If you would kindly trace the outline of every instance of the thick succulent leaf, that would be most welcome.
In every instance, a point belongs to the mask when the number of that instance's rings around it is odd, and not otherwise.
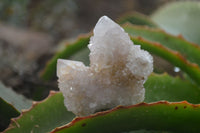
[[[20,115],[20,111],[23,109],[29,108],[30,107],[32,103],[31,100],[26,99],[25,97],[19,94],[18,94],[12,90],[12,89],[5,86],[0,81],[0,130],[5,129],[8,125],[10,123],[10,119],[14,117],[16,117]]]
[[[50,96],[45,100],[41,102],[34,103],[33,107],[29,110],[22,113],[21,116],[15,119],[12,119],[12,122],[6,132],[9,133],[15,133],[22,132],[20,133],[33,132],[48,132],[57,127],[66,124],[70,121],[75,117],[71,112],[68,112],[64,105],[64,99],[62,94],[60,93],[51,92]],[[200,103],[200,98],[198,98],[199,91],[197,86],[182,80],[178,78],[174,78],[167,75],[166,74],[162,75],[158,75],[152,74],[148,79],[145,85],[146,89],[146,97],[145,101],[150,102],[160,100],[179,101],[183,100],[187,100],[193,103]],[[109,124],[114,122],[113,129],[109,129],[110,132],[115,132],[115,128],[123,124],[122,129],[126,129],[126,125],[130,122],[133,124],[136,120],[131,120],[126,118],[124,119],[125,115],[131,115],[125,113],[127,109],[127,113],[132,111],[126,108],[124,111],[119,111],[123,114],[117,114],[120,119],[125,121],[119,121],[115,123],[115,119],[109,120],[110,118],[106,116],[99,120],[95,121],[96,124],[100,122],[100,126],[97,125],[92,128],[90,132],[99,132],[96,130],[101,130],[101,126],[103,126],[108,129],[111,126]],[[150,128],[146,128],[142,127],[139,124],[127,131],[144,129],[149,130],[165,130],[165,128],[160,128],[158,129],[154,127]],[[166,107],[168,111],[164,111],[166,109],[162,109],[160,113],[164,110],[163,115],[164,114],[170,112],[170,106],[168,109],[168,103]],[[147,115],[152,115],[152,117],[158,117],[155,111],[151,109],[152,113]],[[138,117],[137,120],[141,123],[142,121],[145,122],[143,118]],[[82,132],[82,127],[77,126],[75,130],[79,131],[80,129]],[[132,112],[133,114],[137,115],[140,111],[138,112]],[[147,124],[151,122],[150,117]],[[169,129],[174,128],[169,125]],[[104,123],[110,126],[102,125]],[[147,111],[149,104],[147,107],[145,104]],[[158,126],[166,126],[162,124]],[[181,123],[186,124],[184,121]],[[173,120],[176,121],[176,118]],[[156,123],[159,124],[159,121]],[[159,110],[159,106],[157,109]],[[190,113],[186,114],[189,115]],[[166,90],[166,96],[165,92]],[[171,91],[171,96],[170,94]]]
[[[124,16],[118,17],[120,18],[116,21],[120,24],[123,24],[127,22],[132,23],[130,24],[141,25],[146,25],[150,27],[157,27],[157,26],[149,17],[139,13],[135,12],[131,12],[129,13],[122,15]]]
[[[198,65],[191,63],[184,58],[179,52],[175,52],[169,49],[158,43],[148,41],[140,37],[131,37],[132,41],[136,44],[137,44],[141,45],[142,49],[144,49],[150,52],[163,58],[167,60],[176,66],[180,68],[181,68],[181,70],[187,73],[196,83],[200,85],[200,69]]]
[[[186,59],[193,63],[195,63],[199,65],[200,67],[200,46],[197,45],[187,41],[181,37],[179,36],[175,36],[168,34],[163,31],[158,29],[141,26],[134,26],[130,24],[127,24],[122,27],[126,30],[124,31],[128,32],[131,35],[135,37],[141,36],[141,37],[150,41],[157,42],[158,42],[164,46],[173,50],[176,51],[180,52]]]
[[[6,128],[10,122],[10,119],[14,117],[16,117],[20,115],[19,111],[17,110],[10,104],[5,101],[0,97],[0,132]]]
[[[48,80],[52,79],[53,75],[54,77],[56,73],[56,67],[57,59],[60,58],[69,58],[80,50],[81,50],[87,47],[89,40],[89,35],[84,35],[86,36],[82,36],[78,38],[78,40],[73,43],[67,44],[65,48],[64,49],[64,50],[58,52],[47,64],[47,65],[41,75],[42,79],[47,80]]]
[[[122,106],[117,107],[111,110],[98,113],[94,115],[74,119],[72,122],[64,126],[55,129],[51,132],[54,133],[105,133],[119,133],[125,131],[137,130],[141,129],[152,130],[161,130],[179,132],[196,132],[200,131],[199,123],[200,119],[200,105],[193,105],[186,102],[168,103],[170,102],[158,102],[149,104],[143,103],[126,107]]]
[[[154,102],[164,100],[171,102],[175,102],[187,100],[189,102],[195,104],[199,104],[200,102],[200,89],[197,85],[193,84],[190,82],[183,80],[178,77],[172,77],[165,73],[166,74],[157,75],[159,74],[154,74],[150,75],[144,85],[146,92],[145,98],[144,102],[150,103],[148,102]]]
[[[187,1],[189,2],[174,2],[166,5],[158,10],[152,15],[152,19],[162,28],[166,31],[174,35],[182,34],[187,40],[194,42],[200,45],[200,36],[199,38],[200,32],[200,25],[199,27],[200,21],[200,2],[191,2]]]
[[[52,91],[49,96],[48,98],[41,102],[35,102],[32,107],[32,108],[26,111],[23,111],[19,117],[11,120],[12,121],[9,127],[5,132],[8,133],[28,133],[32,132],[37,133],[43,133],[48,132],[57,127],[68,123],[69,122],[75,117],[71,112],[68,112],[64,105],[64,99],[61,93],[54,92]]]
[[[26,98],[22,95],[18,94],[12,90],[12,89],[5,86],[0,82],[0,97],[6,101],[7,102],[13,105],[17,110],[21,111],[23,109],[27,109],[31,107],[32,103],[32,101]]]
[[[176,66],[179,67],[189,75],[192,79],[198,83],[200,82],[200,70],[198,66],[189,62],[180,54],[169,49],[158,43],[151,42],[143,39],[141,37],[139,38],[135,38],[135,37],[131,39],[133,40],[135,44],[139,44],[143,47],[142,48],[167,60]],[[68,50],[69,50],[69,46],[67,45],[65,49],[53,57],[53,58],[48,65],[47,64],[46,70],[52,70],[50,71],[45,71],[44,75],[46,79],[50,79],[54,74],[55,76],[56,66],[56,62],[58,58],[68,58],[70,55],[70,59],[73,59],[83,61],[87,64],[89,64],[89,59],[88,57],[89,51],[87,48],[87,44],[89,43],[89,39],[90,35],[83,37],[78,40],[73,44],[69,45],[72,47],[76,47],[80,45],[81,45],[81,48],[80,48],[76,51],[73,52],[77,54],[72,55]],[[162,31],[158,30],[141,27],[129,26],[125,26],[125,29],[131,30],[128,32],[134,32],[136,28],[138,33],[141,29],[142,32],[143,30],[149,34],[145,34],[145,38],[147,36],[151,36],[151,34],[155,34],[156,39],[160,39],[156,37],[159,37],[161,34],[163,39],[161,42],[167,41],[166,38],[170,38],[167,40],[172,40],[169,42],[164,44],[168,46],[172,44],[177,43],[177,45],[182,45],[180,44],[185,43],[186,47],[184,49],[192,47],[191,50],[195,50],[194,45],[178,37],[175,37],[167,34]],[[200,49],[198,55],[198,56],[195,57],[197,61],[200,52]],[[188,53],[192,53],[188,49]],[[83,55],[85,57],[82,59]],[[198,50],[195,51],[198,52]],[[198,53],[194,54],[197,55],[197,54]]]

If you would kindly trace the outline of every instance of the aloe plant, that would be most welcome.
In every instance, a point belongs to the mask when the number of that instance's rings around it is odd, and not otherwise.
[[[195,1],[191,2],[175,2],[165,6],[159,9],[158,11],[151,15],[151,17],[155,23],[168,32],[174,35],[182,34],[187,40],[200,44],[199,32],[200,30],[199,24],[200,20],[200,7],[199,9],[200,3],[198,2]],[[178,16],[178,20],[177,18]]]
[[[172,35],[163,30],[161,25],[162,21],[156,21],[154,22],[156,14],[162,13],[162,10],[158,10],[153,16],[153,20],[149,17],[133,12],[119,18],[118,21],[130,36],[134,44],[141,45],[141,48],[169,62],[175,67],[179,67],[183,76],[181,77],[177,76],[175,77],[167,73],[159,74],[155,72],[150,75],[144,85],[146,90],[144,103],[128,106],[119,106],[110,110],[99,112],[95,114],[83,117],[77,117],[72,113],[68,111],[64,105],[62,93],[51,91],[48,97],[44,100],[40,102],[34,102],[31,108],[27,110],[21,110],[11,105],[11,102],[0,99],[1,111],[2,118],[8,123],[11,117],[17,117],[11,119],[11,123],[5,131],[7,133],[47,132],[58,133],[100,133],[104,132],[108,133],[115,132],[113,133],[128,132],[134,133],[141,132],[199,132],[200,130],[199,124],[200,120],[200,50],[200,46],[185,39],[188,34],[184,34],[185,37]],[[91,33],[78,37],[77,40],[71,43],[66,42],[66,46],[62,50],[57,52],[48,63],[41,75],[41,79],[48,80],[55,78],[56,66],[56,62],[58,58],[63,58],[83,61],[86,65],[90,63],[88,57],[89,51],[87,47]],[[194,38],[198,38],[199,34],[194,34]],[[160,19],[166,19],[164,15]],[[195,10],[200,7],[195,6]],[[179,26],[177,30],[181,31]],[[9,113],[4,110],[9,110]],[[190,21],[193,21],[191,17]],[[197,43],[199,42],[194,40]]]

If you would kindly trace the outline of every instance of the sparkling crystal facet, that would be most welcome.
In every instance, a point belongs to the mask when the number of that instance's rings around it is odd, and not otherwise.
[[[153,60],[151,55],[147,52],[141,49],[139,45],[134,45],[130,39],[127,33],[125,33],[123,29],[109,18],[104,16],[99,19],[94,29],[94,35],[90,39],[90,43],[88,46],[90,50],[90,67],[85,66],[82,62],[65,60],[59,59],[57,63],[57,75],[59,78],[59,87],[63,94],[65,98],[65,105],[69,111],[71,111],[77,115],[80,116],[88,115],[97,111],[105,109],[112,108],[118,105],[130,105],[138,103],[144,101],[145,90],[143,85],[148,75],[152,72],[153,68]]]

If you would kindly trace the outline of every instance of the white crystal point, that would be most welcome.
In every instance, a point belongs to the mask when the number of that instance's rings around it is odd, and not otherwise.
[[[106,16],[104,16],[100,18],[96,25],[94,29],[94,35],[95,36],[91,37],[89,46],[88,46],[91,52],[90,55],[90,63],[91,67],[98,67],[98,70],[110,66],[116,62],[119,62],[125,59],[121,59],[123,58],[127,58],[128,52],[131,47],[133,44],[129,37],[127,33],[124,32],[124,29],[123,29],[117,24],[109,18]]]
[[[102,16],[98,21],[94,29],[94,31],[93,31],[95,36],[98,36],[103,35],[108,31],[112,29],[117,27],[117,29],[119,29],[123,31],[125,30],[122,28],[117,24],[109,18],[106,16]],[[104,29],[106,30],[101,30]]]
[[[69,111],[71,111],[79,116],[83,116],[88,115],[97,111],[105,109],[112,108],[118,105],[130,105],[138,103],[144,101],[145,90],[143,85],[148,76],[153,70],[153,61],[152,57],[147,51],[141,50],[140,46],[133,44],[128,35],[120,26],[107,17],[105,15],[99,19],[94,29],[94,36],[91,37],[90,42],[88,46],[90,50],[90,66],[86,67],[82,62],[63,60],[59,59],[57,65],[57,75],[59,79],[59,87],[63,94],[65,98],[65,105]]]

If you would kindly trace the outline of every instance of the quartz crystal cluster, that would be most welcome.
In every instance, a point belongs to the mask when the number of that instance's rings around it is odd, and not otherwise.
[[[145,90],[143,85],[148,75],[152,72],[153,68],[153,60],[151,55],[147,52],[141,49],[139,45],[134,45],[127,33],[125,33],[123,29],[109,18],[104,16],[99,19],[94,29],[94,35],[90,39],[90,43],[88,46],[90,50],[90,66],[85,66],[82,62],[58,59],[57,66],[57,75],[59,79],[59,87],[65,98],[64,103],[68,110],[71,111],[78,116],[84,116],[99,111],[112,108],[118,105],[130,105],[138,103],[144,101]]]

